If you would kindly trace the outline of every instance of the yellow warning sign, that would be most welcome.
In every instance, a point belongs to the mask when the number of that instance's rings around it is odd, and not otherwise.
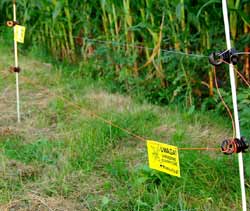
[[[174,176],[180,177],[180,169],[179,160],[178,149],[177,147],[165,144],[150,140],[147,141],[147,146],[149,163],[149,167],[153,169],[161,171]]]
[[[14,40],[20,43],[24,43],[25,32],[26,28],[24,26],[16,25],[14,27]]]

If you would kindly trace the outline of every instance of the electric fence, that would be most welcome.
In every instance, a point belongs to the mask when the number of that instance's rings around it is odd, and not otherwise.
[[[226,38],[227,50],[224,51],[220,53],[213,53],[209,58],[210,63],[216,66],[220,65],[221,60],[225,61],[230,64],[229,65],[229,69],[231,88],[232,97],[234,113],[234,121],[235,137],[234,138],[229,140],[225,140],[222,144],[222,148],[225,148],[229,154],[232,152],[237,152],[238,154],[239,171],[240,179],[242,206],[243,211],[247,211],[246,195],[245,186],[244,168],[243,163],[243,158],[242,151],[243,153],[246,146],[244,141],[245,140],[241,138],[240,129],[237,99],[236,86],[234,70],[234,66],[232,65],[236,65],[238,61],[238,55],[236,52],[236,50],[231,47],[230,30],[229,20],[228,15],[228,11],[227,0],[222,0],[222,6],[224,23],[225,33]],[[217,57],[217,61],[215,60],[216,56],[220,58],[218,63],[218,59]],[[237,148],[239,148],[243,149],[238,152]]]
[[[216,69],[214,68],[215,83],[218,94],[230,117],[232,122],[233,133],[233,137],[223,141],[220,148],[196,147],[184,148],[178,146],[178,150],[188,150],[192,151],[194,150],[217,151],[229,155],[237,153],[238,155],[239,169],[242,198],[242,207],[243,211],[247,210],[245,189],[243,159],[242,154],[250,147],[245,138],[241,137],[240,130],[238,110],[236,88],[235,82],[234,67],[238,61],[238,55],[250,55],[250,52],[238,52],[231,47],[228,18],[227,4],[227,0],[222,0],[222,5],[226,38],[227,50],[220,52],[214,52],[209,57],[201,54],[190,53],[178,51],[162,49],[160,47],[158,50],[166,54],[173,54],[201,58],[209,58],[210,63],[214,65],[215,67],[225,63],[229,65],[229,69],[233,104],[234,116],[225,102],[219,90],[216,74]],[[14,0],[13,3],[13,21],[8,21],[7,25],[14,28],[14,33],[15,37],[14,42],[14,48],[15,66],[10,69],[16,74],[16,90],[17,112],[17,118],[18,124],[21,120],[20,113],[19,79],[20,68],[18,64],[18,53],[17,44],[19,36],[23,38],[22,33],[24,33],[25,29],[21,28],[18,23],[16,17],[16,1]],[[66,98],[58,95],[54,93],[50,93],[47,88],[46,92],[60,99],[81,112],[88,113],[92,117],[101,121],[124,132],[140,141],[145,142],[149,140],[137,134],[136,134],[128,129],[122,127],[109,120],[106,119],[97,113],[93,111],[88,110]],[[156,49],[139,45],[122,42],[111,41],[81,37],[82,40],[89,43],[97,43],[116,46],[150,50],[154,51]],[[32,81],[26,77],[22,77],[22,80],[36,87],[40,87],[37,82]],[[248,81],[237,71],[238,74],[249,88],[250,85]],[[170,150],[170,154],[175,152]],[[78,39],[78,36],[74,37]]]

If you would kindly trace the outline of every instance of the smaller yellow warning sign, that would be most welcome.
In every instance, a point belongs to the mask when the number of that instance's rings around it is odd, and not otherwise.
[[[157,142],[156,141],[148,140],[147,142],[147,146],[149,163],[149,167],[153,169],[161,171],[174,176],[180,177],[180,168],[179,161],[178,148],[174,146]]]
[[[24,43],[25,33],[26,28],[24,26],[16,25],[14,27],[14,39],[15,41],[20,43]]]

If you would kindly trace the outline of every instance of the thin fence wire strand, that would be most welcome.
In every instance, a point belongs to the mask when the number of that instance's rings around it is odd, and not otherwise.
[[[241,74],[239,70],[234,66],[234,68],[235,72],[239,75],[245,84],[250,88],[250,84],[247,80],[243,75],[244,74]],[[222,62],[228,65],[230,65],[230,63],[226,62],[228,61],[222,60],[221,59]],[[243,52],[241,53],[245,53],[247,52]],[[249,53],[250,55],[250,52]]]
[[[133,137],[143,142],[145,142],[149,139],[146,139],[146,138],[134,133],[131,131],[116,124],[110,120],[108,120],[99,115],[95,112],[88,110],[84,108],[80,105],[73,102],[66,98],[50,92],[49,89],[45,88],[42,88],[47,91],[48,94],[58,98],[62,100],[73,107],[77,109],[81,112],[84,112],[84,114],[88,114],[92,117],[100,120],[108,125],[109,125],[115,128],[119,129],[124,132]],[[198,148],[190,147],[192,148],[185,147],[187,148],[178,148],[181,150],[197,150],[214,151],[218,151],[221,149],[219,148],[208,148],[210,147],[202,148]],[[23,80],[27,83],[34,86],[34,87],[38,87],[41,89],[42,86],[39,85],[35,82],[25,77],[22,77]]]
[[[233,53],[236,55],[250,55],[250,52],[235,52],[237,53]]]
[[[224,100],[222,95],[219,89],[217,78],[216,73],[216,68],[214,67],[213,69],[215,81],[216,89],[220,99],[223,104],[223,105],[227,111],[228,114],[230,118],[232,123],[233,137],[234,139],[236,135],[235,124],[234,119],[232,113],[230,109]]]
[[[110,40],[104,40],[91,38],[87,37],[79,36],[72,36],[72,38],[79,39],[83,39],[81,40],[90,43],[98,43],[102,44],[109,45],[117,46],[126,48],[127,47],[141,49],[150,50],[154,50],[154,48],[148,47],[146,47],[142,45],[135,44],[123,42],[114,41]],[[180,51],[171,50],[160,48],[159,49],[160,51],[165,53],[168,54],[177,54],[185,56],[195,57],[202,58],[208,58],[208,56],[202,54],[188,53]],[[60,37],[63,37],[63,35],[55,34],[50,36],[51,40],[52,39]]]
[[[248,87],[249,88],[250,88],[250,84],[247,80],[240,72],[236,67],[235,70],[237,74],[238,74],[243,81]]]
[[[116,46],[123,47],[128,47],[140,49],[150,50],[154,50],[154,48],[148,47],[146,47],[142,45],[135,44],[124,42],[115,41],[111,40],[104,40],[86,37],[87,36],[75,36],[75,35],[71,37],[75,39],[83,39],[81,40],[90,43],[99,43],[103,44]],[[159,48],[160,51],[169,54],[177,54],[185,56],[195,57],[202,58],[208,58],[209,56],[207,55],[199,54],[191,52],[189,53],[174,50]],[[50,35],[50,38],[55,39],[53,38],[64,37],[64,35],[54,34],[55,35]],[[238,52],[234,54],[237,55],[250,55],[250,52]],[[228,50],[224,50],[220,55],[221,55]]]

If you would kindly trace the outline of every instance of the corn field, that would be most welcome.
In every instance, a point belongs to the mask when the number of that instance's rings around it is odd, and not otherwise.
[[[208,62],[207,55],[214,51],[222,51],[226,49],[223,20],[220,0],[197,0],[193,1],[181,0],[139,0],[135,1],[129,0],[81,0],[47,0],[39,1],[17,0],[18,21],[27,27],[27,31],[25,47],[35,46],[42,47],[60,61],[66,61],[80,64],[82,74],[98,78],[103,77],[111,80],[119,85],[119,89],[131,93],[135,88],[145,92],[149,100],[164,103],[183,102],[188,106],[202,106],[201,98],[215,97],[213,68]],[[250,1],[229,0],[231,33],[233,43],[237,50],[249,52],[250,30]],[[12,19],[12,0],[2,0],[0,4],[0,14],[1,22]],[[241,56],[238,68],[247,80],[250,81],[249,56]],[[225,89],[229,88],[228,73],[225,66],[220,69],[218,76],[220,86]],[[89,69],[90,64],[95,68]]]

